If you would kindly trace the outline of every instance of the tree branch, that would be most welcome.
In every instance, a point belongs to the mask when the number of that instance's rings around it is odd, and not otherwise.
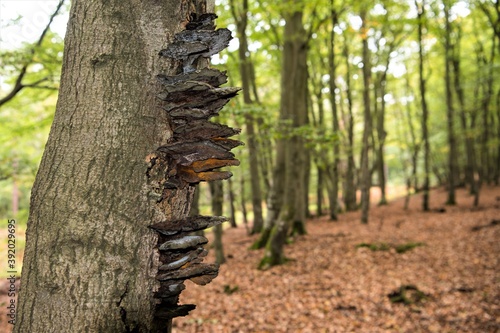
[[[60,0],[60,1],[55,11],[51,16],[47,25],[40,36],[37,42],[35,47],[30,50],[31,56],[29,60],[25,64],[22,68],[17,78],[13,88],[6,96],[0,99],[0,107],[15,97],[23,88],[28,87],[34,87],[37,83],[25,85],[22,84],[22,81],[27,72],[28,66],[32,63],[35,53],[35,49],[41,45],[55,17],[57,16],[65,1],[66,0]],[[48,79],[46,78],[36,82],[40,83]]]

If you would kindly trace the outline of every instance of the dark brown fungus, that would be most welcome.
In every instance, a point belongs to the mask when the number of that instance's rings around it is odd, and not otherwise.
[[[176,76],[169,76],[162,74],[157,75],[158,81],[168,87],[174,86],[178,84],[182,84],[186,82],[192,82],[190,81],[200,82],[208,84],[213,87],[218,87],[223,84],[227,82],[227,74],[216,69],[205,68],[191,73],[175,75]]]
[[[202,120],[197,120],[174,128],[174,138],[191,141],[192,140],[210,139],[216,137],[230,137],[240,133],[242,131],[239,129],[235,129],[223,124],[214,123]]]
[[[222,146],[224,149],[229,150],[239,146],[244,145],[244,143],[240,141],[226,138],[222,138],[216,137],[218,138],[212,138],[211,141],[216,144]]]
[[[159,54],[162,56],[183,61],[183,73],[190,73],[197,70],[197,62],[200,57],[207,58],[219,52],[228,46],[229,42],[232,38],[231,33],[228,29],[223,28],[214,31],[210,30],[184,30],[174,36],[174,41],[165,49],[161,50]]]
[[[167,298],[178,295],[186,288],[184,284],[182,283],[173,283],[175,284],[162,283],[159,289],[155,294],[156,299],[157,298]]]
[[[219,264],[199,264],[193,264],[181,269],[171,271],[157,275],[156,279],[160,281],[175,280],[184,280],[205,275],[215,275],[214,278],[218,273]]]
[[[205,62],[198,62],[203,58],[208,58],[227,47],[232,37],[228,29],[215,30],[214,20],[217,16],[211,13],[201,15],[192,13],[184,31],[175,35],[173,42],[160,52],[161,56],[182,61],[182,67],[176,71],[181,74],[171,76],[160,74],[157,79],[162,89],[158,97],[164,102],[162,106],[168,117],[168,124],[174,133],[167,144],[157,148],[156,152],[147,156],[148,168],[147,174],[152,188],[150,192],[160,197],[157,203],[168,202],[169,197],[176,190],[201,181],[209,181],[226,179],[232,176],[231,172],[218,170],[222,167],[240,165],[230,150],[244,143],[228,138],[241,132],[228,126],[208,121],[217,114],[240,89],[232,87],[219,87],[227,81],[227,74],[214,69],[198,68],[205,66]],[[154,295],[158,302],[155,313],[156,318],[169,320],[175,317],[187,315],[196,305],[178,305],[179,295],[186,286],[182,283],[187,279],[204,286],[217,276],[219,266],[215,264],[203,264],[202,261],[208,252],[203,247],[207,242],[206,237],[189,235],[193,231],[203,230],[228,220],[223,217],[194,216],[154,224],[149,227],[158,233],[159,269],[156,277],[160,285]]]
[[[212,159],[208,159],[206,160],[196,161],[191,164],[190,167],[191,167],[193,171],[198,172],[208,171],[227,166],[236,166],[240,165],[240,164],[239,160],[233,159],[228,160]]]
[[[195,309],[197,305],[191,304],[189,304],[177,306],[173,306],[165,305],[159,304],[161,305],[158,305],[155,312],[155,316],[159,318],[167,319],[171,319],[176,317],[188,315],[190,311]]]
[[[186,168],[181,168],[179,171],[179,177],[186,182],[191,184],[195,184],[204,181],[214,181],[223,180],[231,178],[233,174],[228,171],[215,171],[203,172],[197,173],[190,169]]]
[[[159,250],[164,251],[169,250],[186,249],[196,247],[202,244],[206,244],[208,242],[207,238],[206,238],[202,236],[184,236],[181,238],[167,241],[159,246]]]
[[[160,233],[168,236],[183,232],[189,232],[201,230],[215,226],[228,221],[227,217],[217,216],[192,216],[185,219],[179,220],[168,221],[155,224],[148,227]]]
[[[229,99],[235,96],[242,89],[231,87],[225,87],[223,88],[217,88],[201,89],[195,92],[191,91],[164,91],[156,96],[161,100],[168,102],[162,107],[166,110],[169,111],[175,108],[181,107],[196,108],[210,108],[211,103],[216,103],[216,107],[225,105]]]
[[[211,159],[233,159],[235,155],[228,151],[222,146],[207,140],[202,141],[192,142],[179,142],[164,146],[158,148],[158,151],[164,153],[172,159],[178,161],[178,164],[187,166],[196,161]]]
[[[213,273],[200,276],[190,278],[190,280],[198,285],[205,285],[209,283],[215,278],[217,277],[217,272]]]
[[[185,30],[180,32],[174,36],[174,42],[167,47],[167,48],[160,51],[161,56],[182,60],[192,55],[200,56],[206,58],[218,53],[227,47],[232,38],[230,30],[225,28],[224,28],[213,31],[211,30]]]
[[[212,13],[198,15],[192,12],[190,22],[189,21],[186,25],[186,29],[189,30],[213,30],[215,29],[215,25],[213,21],[217,18],[217,15]]]
[[[159,267],[160,272],[161,271],[166,271],[170,270],[177,269],[191,262],[197,258],[197,254],[194,252],[191,253],[187,254],[175,261],[164,264]]]

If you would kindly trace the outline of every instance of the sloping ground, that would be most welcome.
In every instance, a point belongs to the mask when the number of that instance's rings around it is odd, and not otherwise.
[[[446,212],[420,212],[421,196],[412,197],[409,211],[403,211],[403,199],[391,202],[389,206],[373,208],[369,226],[359,224],[359,213],[341,214],[339,222],[329,222],[325,219],[310,220],[307,226],[309,234],[295,239],[286,249],[287,256],[292,259],[288,264],[262,272],[255,269],[263,251],[247,251],[255,237],[247,237],[243,228],[226,230],[224,236],[225,251],[229,261],[221,267],[219,276],[209,285],[200,287],[190,283],[182,295],[182,303],[194,303],[199,306],[187,318],[174,319],[174,332],[371,332],[500,332],[500,268],[498,264],[500,249],[500,224],[494,221],[500,221],[500,188],[483,188],[480,209],[471,209],[473,200],[463,189],[458,192],[458,205],[454,207],[444,206],[446,194],[442,189],[431,193],[431,207],[435,209],[444,208]],[[391,303],[388,296],[406,285],[413,285],[425,294],[424,300],[412,304]],[[412,243],[424,243],[404,253],[397,253],[394,246]],[[366,247],[355,247],[363,242],[390,249],[386,251],[373,251]]]
[[[218,278],[209,285],[202,287],[189,283],[182,295],[182,303],[196,303],[198,307],[189,317],[174,319],[174,332],[252,333],[297,332],[360,332],[365,333],[388,332],[500,332],[500,269],[498,264],[500,249],[500,225],[490,223],[500,220],[500,188],[483,188],[480,208],[472,210],[472,198],[463,190],[458,191],[458,205],[454,207],[444,206],[447,194],[442,190],[433,191],[431,195],[432,209],[445,208],[446,212],[421,213],[421,196],[412,196],[410,210],[403,211],[403,199],[391,202],[389,206],[373,208],[369,226],[359,224],[359,213],[341,214],[339,222],[328,222],[325,218],[308,221],[308,235],[295,238],[294,243],[286,247],[287,256],[292,259],[288,264],[262,272],[254,269],[264,253],[247,249],[256,237],[247,237],[244,228],[226,230],[224,236],[225,251],[229,261],[222,267]],[[413,304],[392,303],[387,296],[405,285],[413,285],[426,295],[425,299]],[[0,296],[0,332],[10,332],[11,328],[6,322],[6,281],[2,281]],[[425,243],[401,254],[396,252],[395,246],[411,243]],[[390,249],[386,251],[373,251],[366,247],[356,247],[362,243]],[[207,261],[214,260],[211,252]]]

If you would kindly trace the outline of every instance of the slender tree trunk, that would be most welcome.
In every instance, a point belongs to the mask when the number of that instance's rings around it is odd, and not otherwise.
[[[481,155],[480,159],[481,161],[480,174],[481,182],[491,183],[492,177],[490,170],[490,166],[492,158],[488,145],[493,124],[489,121],[490,109],[490,105],[494,94],[493,89],[494,75],[492,71],[488,71],[487,78],[483,90],[484,94],[481,105],[481,111],[483,130],[481,141]],[[492,42],[492,48],[489,63],[484,56],[484,64],[486,68],[493,65],[496,53],[494,50],[495,39],[493,35]]]
[[[354,159],[354,126],[353,105],[353,101],[351,83],[351,76],[348,45],[347,40],[344,43],[343,55],[346,63],[346,90],[348,109],[347,135],[348,139],[346,151],[347,153],[347,165],[345,185],[345,191],[344,195],[346,211],[353,211],[357,209],[356,191],[357,189],[355,177],[356,175],[356,167]]]
[[[403,168],[404,175],[406,187],[406,193],[404,206],[404,210],[408,210],[410,199],[412,193],[411,188],[412,190],[412,174],[408,170],[408,165],[411,164],[411,158],[405,158],[403,152],[400,155],[401,164]],[[404,139],[404,141],[409,153],[411,154],[413,150],[413,145],[409,143],[407,131],[405,131],[403,122],[398,122],[398,137]],[[405,118],[402,110],[399,110],[399,116],[403,119]],[[407,104],[407,113],[411,115],[411,113],[408,109],[409,107]]]
[[[418,183],[418,174],[417,170],[418,166],[418,158],[421,146],[421,142],[417,142],[416,133],[414,123],[413,116],[410,103],[407,103],[406,108],[406,116],[402,115],[402,119],[406,118],[407,120],[411,142],[408,144],[411,156],[411,164],[412,168],[409,187],[413,187],[415,193],[419,191]],[[410,84],[409,76],[407,74],[406,79],[406,95],[413,95],[411,91]],[[424,93],[425,91],[425,83],[424,85]]]
[[[232,228],[237,228],[236,217],[235,198],[235,196],[233,188],[233,184],[231,179],[228,179],[228,193],[230,208],[230,221],[229,221]]]
[[[388,66],[386,66],[386,71],[382,73],[382,77],[379,81],[379,88],[381,101],[380,104],[380,109],[376,111],[376,115],[377,137],[378,145],[376,149],[377,159],[377,170],[379,185],[378,183],[381,193],[381,197],[378,205],[387,205],[386,188],[386,167],[384,155],[385,141],[387,134],[385,130],[385,114],[386,104],[384,98],[385,94],[385,90],[387,70]]]
[[[324,86],[321,81],[323,76],[320,74],[318,75],[311,75],[318,79],[316,80],[312,80],[312,89],[313,93],[309,93],[309,101],[310,105],[313,105],[313,99],[310,97],[314,94],[316,103],[318,110],[318,116],[316,121],[316,119],[313,112],[311,113],[313,121],[313,125],[317,130],[320,137],[325,135],[325,123],[324,119],[325,113],[323,99],[323,93],[322,91]],[[324,183],[328,175],[325,171],[326,156],[324,152],[320,151],[316,156],[315,154],[314,162],[316,166],[317,179],[316,186],[316,216],[318,217],[323,215],[323,204],[325,185]],[[326,187],[327,191],[328,187]]]
[[[161,91],[155,75],[161,72],[173,75],[178,69],[174,62],[158,57],[159,51],[171,42],[173,34],[185,28],[181,25],[189,14],[183,1],[156,2],[124,1],[89,1],[73,0],[67,29],[60,92],[53,124],[32,192],[17,321],[14,329],[15,333],[74,332],[166,332],[170,328],[156,326],[154,316],[156,300],[152,295],[159,285],[155,277],[158,267],[157,234],[147,227],[153,223],[184,218],[188,215],[194,187],[190,186],[176,190],[166,190],[158,197],[151,188],[146,157],[167,142],[172,133],[165,114],[155,96]],[[209,1],[209,11],[213,11],[213,1]]]
[[[311,155],[308,150],[304,149],[303,152],[305,156],[304,157],[305,163],[304,167],[305,169],[303,173],[304,175],[304,190],[302,194],[303,199],[304,213],[305,218],[311,218],[312,216],[309,207],[309,194],[311,179]],[[299,232],[300,234],[304,234],[300,230],[305,224],[303,223],[296,226],[300,229],[294,230]],[[305,235],[305,227],[303,231]]]
[[[211,202],[212,210],[212,214],[216,216],[223,216],[223,202],[224,198],[223,191],[223,186],[222,181],[214,181],[209,183],[211,195],[212,197]],[[219,224],[213,228],[214,238],[213,244],[215,252],[216,262],[219,264],[223,264],[225,261],[222,238],[223,232],[222,225]]]
[[[424,147],[424,172],[423,195],[422,207],[423,211],[429,211],[430,209],[429,205],[430,185],[430,151],[428,123],[429,113],[426,97],[426,83],[424,75],[424,66],[423,35],[425,15],[425,8],[426,4],[425,0],[420,3],[415,0],[415,4],[418,9],[418,34],[419,56],[419,82],[422,113],[422,140]]]
[[[240,182],[240,198],[241,210],[243,218],[243,222],[245,226],[247,233],[250,234],[250,231],[248,226],[248,222],[246,205],[245,186],[245,182],[244,177],[241,177]]]
[[[454,105],[453,105],[451,69],[452,58],[451,53],[452,46],[451,37],[451,30],[450,7],[447,0],[443,0],[445,19],[445,81],[447,112],[448,146],[449,144],[448,167],[448,192],[447,205],[456,205],[456,198],[455,191],[457,184],[458,167],[457,162],[457,147],[454,122],[455,114]]]
[[[330,38],[328,50],[329,58],[328,56],[329,74],[330,78],[329,82],[330,94],[330,101],[332,108],[332,113],[333,131],[336,135],[340,133],[338,109],[336,99],[336,94],[337,88],[335,80],[336,80],[336,73],[335,52],[334,48],[335,44],[335,32],[333,28],[338,24],[338,16],[334,6],[334,1],[332,0],[330,5],[331,7],[331,12],[332,28],[330,32]],[[338,208],[337,201],[338,203],[339,183],[339,171],[338,167],[340,162],[340,140],[336,139],[333,143],[333,151],[334,159],[331,168],[331,182],[332,184],[330,204],[330,219],[335,221],[338,219],[337,214]]]
[[[369,165],[370,137],[372,134],[372,127],[370,93],[371,73],[370,58],[366,30],[367,32],[366,21],[366,11],[364,8],[360,15],[363,23],[361,29],[364,31],[363,36],[363,80],[364,88],[363,92],[364,114],[364,127],[362,143],[361,166],[361,208],[362,210],[361,223],[368,223],[368,219],[370,200],[371,177],[371,173]]]
[[[317,186],[316,191],[317,189],[316,196],[316,216],[318,217],[322,216],[323,212],[323,188],[324,176],[324,172],[322,168],[318,166],[316,170],[317,170]]]
[[[470,186],[470,194],[474,195],[478,189],[474,176],[476,172],[475,161],[475,155],[474,142],[471,131],[473,125],[469,125],[465,102],[465,94],[461,82],[462,78],[460,64],[460,53],[459,44],[458,42],[454,50],[455,52],[452,63],[454,76],[454,87],[458,99],[460,110],[459,114],[464,138],[465,138],[465,149],[466,147],[465,156],[466,160],[465,171],[465,182]],[[461,30],[459,30],[459,40],[461,35]]]
[[[249,159],[250,173],[250,181],[252,197],[252,203],[254,218],[252,230],[252,234],[259,233],[262,231],[264,222],[263,220],[261,188],[260,183],[259,163],[258,158],[259,154],[256,139],[256,132],[254,126],[254,117],[249,111],[245,115],[245,125],[248,138],[247,143]],[[243,94],[243,98],[245,105],[252,105],[254,102],[251,97],[252,74],[253,70],[252,62],[248,48],[248,42],[246,32],[248,21],[248,0],[243,0],[242,8],[236,8],[233,0],[231,0],[232,13],[237,25],[237,34],[239,41],[238,53],[240,62],[240,73],[242,81]]]

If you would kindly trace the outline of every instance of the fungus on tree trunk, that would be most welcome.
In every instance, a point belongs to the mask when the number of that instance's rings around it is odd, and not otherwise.
[[[168,196],[168,191],[173,191],[195,185],[201,181],[225,180],[233,175],[227,171],[219,171],[223,167],[240,165],[238,161],[230,150],[244,143],[228,138],[241,132],[225,125],[210,121],[240,89],[231,87],[226,89],[219,86],[227,82],[226,74],[216,69],[202,68],[204,60],[226,48],[232,36],[228,29],[215,29],[215,14],[193,15],[185,30],[175,35],[174,40],[168,47],[160,52],[160,56],[171,58],[183,62],[178,75],[170,76],[159,74],[157,78],[162,87],[162,91],[157,97],[165,103],[161,106],[167,113],[173,135],[168,144],[158,148],[146,158],[149,165],[147,174],[152,192],[159,204]],[[154,294],[157,301],[155,316],[159,319],[169,321],[174,317],[187,315],[196,305],[178,305],[179,295],[185,288],[184,281],[188,279],[203,286],[218,275],[218,265],[201,263],[208,252],[202,246],[207,243],[206,237],[190,235],[193,232],[215,226],[228,220],[223,217],[194,216],[182,219],[157,223],[148,227],[158,233],[158,250],[160,263],[156,277],[159,282],[159,288]]]

